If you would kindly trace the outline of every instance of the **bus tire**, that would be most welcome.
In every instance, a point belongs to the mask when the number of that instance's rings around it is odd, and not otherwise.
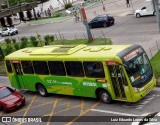
[[[38,84],[36,87],[36,88],[38,92],[41,96],[45,97],[49,94],[48,93],[46,89],[42,84]]]
[[[107,91],[103,90],[102,89],[99,93],[99,97],[101,102],[106,104],[110,104],[112,101],[112,99],[110,95]]]

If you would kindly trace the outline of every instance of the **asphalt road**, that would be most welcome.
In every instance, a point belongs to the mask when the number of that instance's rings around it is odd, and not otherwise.
[[[110,38],[113,42],[113,44],[139,44],[143,46],[148,52],[148,54],[150,57],[156,53],[157,49],[151,53],[150,54],[149,48],[155,47],[156,49],[157,43],[160,45],[160,38],[158,29],[158,25],[156,21],[156,17],[154,16],[150,16],[139,18],[135,18],[134,15],[129,15],[127,16],[119,17],[115,17],[115,24],[112,26],[105,28],[99,28],[91,29],[94,38],[104,38],[102,37]],[[71,19],[61,23],[55,23],[43,25],[24,25],[23,27],[19,27],[18,30],[19,30],[19,34],[11,37],[14,38],[20,38],[23,36],[30,37],[28,36],[36,35],[36,31],[37,32],[43,36],[48,34],[52,34],[56,36],[55,39],[60,39],[60,34],[64,36],[64,39],[70,39],[87,38],[86,30],[85,27],[82,22],[74,23],[72,19]],[[5,38],[0,38],[0,42],[3,39]],[[8,36],[4,37],[7,38],[7,37]]]

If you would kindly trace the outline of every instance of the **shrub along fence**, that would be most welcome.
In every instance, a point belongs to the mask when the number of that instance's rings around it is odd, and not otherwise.
[[[44,39],[41,39],[41,34],[40,36],[37,32],[37,36],[30,36],[29,38],[25,37],[23,37],[17,41],[16,39],[5,39],[5,42],[0,44],[0,61],[3,61],[5,56],[17,50],[22,49],[28,47],[37,47],[47,45],[61,45],[65,44],[69,45],[74,44],[88,44],[95,45],[93,44],[100,45],[111,45],[112,43],[111,39],[107,38],[95,38],[93,39],[93,43],[89,43],[88,39],[85,36],[84,38],[86,39],[79,39],[77,38],[73,40],[68,40],[64,38],[63,34],[58,33],[60,38],[59,39],[57,35],[47,35],[42,38]]]

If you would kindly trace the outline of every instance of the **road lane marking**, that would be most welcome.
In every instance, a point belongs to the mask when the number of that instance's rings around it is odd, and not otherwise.
[[[99,106],[100,102],[98,102],[96,103],[90,107],[90,108],[86,110],[81,114],[69,122],[70,123],[64,124],[66,125],[70,125],[74,123],[72,122],[74,122],[80,118],[81,118],[81,116],[85,115],[87,113],[97,106],[98,104]]]
[[[48,120],[47,125],[50,125],[51,117],[53,115],[53,111],[54,112],[58,102],[58,99],[55,100],[57,101],[55,101],[51,111],[49,115],[49,119]]]
[[[36,96],[37,98],[37,93],[33,98],[30,104],[23,115],[23,116],[27,116],[26,115],[28,112],[31,106],[35,100]],[[19,123],[16,125],[22,125],[24,123]]]
[[[126,116],[137,116],[139,115],[125,113],[119,112],[109,111],[97,109],[91,109],[91,111],[105,113],[114,114]]]
[[[56,100],[52,101],[38,105],[32,107],[29,109],[34,109],[34,108],[42,106],[47,105],[54,102]],[[24,108],[26,109],[15,111],[17,112],[9,113],[11,114],[15,114],[19,112],[21,112],[27,110],[27,108]],[[59,99],[62,100],[66,98],[64,98]]]
[[[81,106],[82,104],[81,108],[80,115],[83,113],[84,109],[84,104],[85,106],[84,102],[84,98],[82,98],[82,101]]]

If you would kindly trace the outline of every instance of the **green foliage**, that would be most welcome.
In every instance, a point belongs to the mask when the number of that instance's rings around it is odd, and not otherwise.
[[[23,41],[26,45],[27,47],[28,42],[28,38],[24,37],[23,37],[20,39],[22,43]]]
[[[50,38],[49,34],[48,36],[47,34],[44,38],[44,40],[49,42]]]
[[[6,46],[6,50],[5,48],[6,55],[10,54],[12,51],[12,49],[11,45],[7,44]]]
[[[53,42],[54,40],[54,35],[50,35],[50,41]]]
[[[6,44],[11,44],[11,39],[6,38],[5,41]]]
[[[2,4],[0,5],[2,9],[6,9],[7,7],[7,5],[6,4]]]
[[[8,0],[9,5],[10,7],[14,6],[18,4],[27,2],[28,3],[36,1],[34,0]],[[5,5],[7,6],[7,0],[5,1]]]
[[[45,41],[49,42],[53,42],[54,40],[54,35],[46,35],[44,38]]]
[[[160,63],[160,57],[159,59],[160,55],[160,51],[158,51],[158,53],[150,60],[151,62],[152,67],[156,78],[160,77],[160,69],[159,71]]]
[[[72,7],[72,4],[70,3],[66,4],[65,5],[65,9],[69,9],[68,8]]]
[[[27,47],[27,45],[25,41],[21,41],[20,48],[22,49]]]
[[[60,17],[61,17],[62,14],[59,12],[54,12],[52,15],[53,18]]]
[[[34,47],[37,47],[38,46],[38,42],[36,38],[37,37],[31,36],[30,39],[31,42]]]
[[[16,39],[12,39],[13,44],[17,43],[16,42]]]

